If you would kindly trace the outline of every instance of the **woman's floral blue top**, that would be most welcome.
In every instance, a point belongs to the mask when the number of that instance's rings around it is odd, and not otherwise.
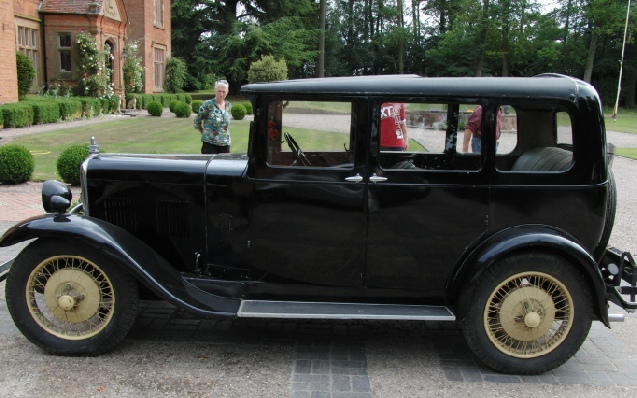
[[[197,115],[194,121],[195,128],[203,128],[203,132],[201,136],[201,141],[220,146],[227,146],[231,144],[231,139],[229,131],[230,117],[232,105],[226,100],[226,110],[220,110],[214,99],[211,99],[204,102],[200,107]]]

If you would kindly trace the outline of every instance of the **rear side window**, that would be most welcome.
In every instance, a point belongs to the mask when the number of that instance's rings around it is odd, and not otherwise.
[[[498,170],[506,172],[543,173],[557,173],[566,171],[571,167],[574,161],[573,142],[573,130],[571,118],[565,110],[558,107],[539,107],[519,105],[512,107],[515,111],[516,127],[515,131],[509,130],[511,134],[515,136],[515,147],[509,147],[506,143],[511,136],[503,133],[501,141],[503,151],[498,151],[496,157],[496,166]]]

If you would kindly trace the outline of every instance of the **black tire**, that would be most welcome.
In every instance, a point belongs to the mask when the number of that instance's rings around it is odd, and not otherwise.
[[[525,375],[540,374],[560,366],[576,353],[586,338],[592,322],[592,299],[583,276],[575,267],[560,257],[541,253],[527,253],[509,257],[500,261],[486,271],[459,302],[460,326],[471,352],[487,366],[504,373]]]
[[[603,229],[599,242],[595,250],[594,255],[597,262],[604,253],[607,248],[614,224],[616,214],[617,202],[617,194],[616,185],[613,173],[609,169],[608,184],[608,188],[607,211]]]
[[[58,355],[98,355],[112,349],[124,339],[136,319],[138,303],[138,288],[134,278],[97,250],[73,241],[51,240],[36,240],[28,245],[16,258],[7,277],[6,288],[6,299],[8,308],[18,329],[33,343],[50,353]]]

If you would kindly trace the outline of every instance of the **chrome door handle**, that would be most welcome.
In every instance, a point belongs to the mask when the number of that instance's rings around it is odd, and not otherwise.
[[[347,177],[346,176],[345,181],[359,183],[363,181],[363,177],[358,173],[357,172],[356,176],[351,177]]]
[[[385,177],[381,177],[376,175],[378,174],[374,173],[369,179],[369,181],[373,183],[382,182],[386,181],[388,179]]]

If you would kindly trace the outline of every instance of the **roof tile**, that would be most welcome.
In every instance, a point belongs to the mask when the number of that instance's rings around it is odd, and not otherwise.
[[[45,13],[68,14],[87,14],[89,11],[90,5],[97,5],[96,10],[100,10],[102,7],[103,0],[43,0],[42,4],[40,8],[40,12]]]

